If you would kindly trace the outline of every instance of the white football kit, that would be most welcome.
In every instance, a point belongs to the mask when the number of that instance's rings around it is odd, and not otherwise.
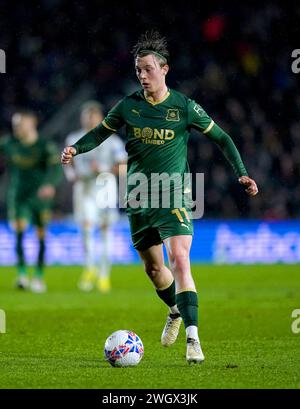
[[[112,169],[115,164],[126,161],[127,157],[124,144],[120,137],[113,133],[106,141],[92,151],[73,157],[73,167],[66,167],[65,170],[66,175],[69,180],[75,180],[73,188],[73,196],[74,218],[77,223],[89,222],[91,224],[100,226],[114,223],[118,218],[119,213],[117,209],[118,199],[116,176],[112,173]],[[72,133],[67,137],[66,142],[67,146],[72,145],[86,133],[83,129]],[[100,168],[100,173],[95,170]]]

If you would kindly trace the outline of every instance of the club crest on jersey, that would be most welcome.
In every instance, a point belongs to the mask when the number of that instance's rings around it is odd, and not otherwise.
[[[179,121],[180,119],[179,114],[179,110],[177,109],[168,109],[166,117],[166,120],[171,121]]]

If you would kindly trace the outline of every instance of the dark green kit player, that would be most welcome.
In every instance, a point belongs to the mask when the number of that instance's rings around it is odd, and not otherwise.
[[[249,178],[238,151],[232,140],[207,114],[201,106],[181,93],[167,87],[166,78],[169,69],[168,62],[169,55],[165,40],[155,31],[142,36],[134,48],[136,74],[143,89],[123,99],[110,111],[102,123],[84,136],[71,147],[66,147],[62,154],[62,164],[70,163],[72,156],[86,152],[96,147],[122,126],[126,126],[128,161],[128,205],[127,209],[133,242],[144,264],[145,270],[154,284],[158,295],[170,308],[168,318],[162,334],[161,341],[164,346],[168,346],[175,342],[182,319],[185,325],[187,341],[186,358],[188,362],[200,363],[204,360],[198,334],[198,299],[194,281],[191,272],[189,254],[192,241],[193,229],[191,218],[191,210],[184,198],[184,191],[180,191],[176,182],[189,172],[187,160],[187,144],[190,130],[193,128],[200,131],[219,146],[232,166],[239,182],[245,186],[247,194],[254,196],[258,191],[255,181]],[[161,201],[159,207],[152,205],[152,197],[158,193],[151,190],[153,179],[157,179],[159,174],[167,175],[175,182],[169,187],[170,204],[165,207]],[[137,207],[134,199],[135,187],[129,182],[135,179],[140,180],[142,201],[142,206]],[[166,246],[170,268],[165,267],[162,245]],[[178,207],[173,205],[178,197],[184,199]]]
[[[29,288],[34,292],[43,292],[47,290],[43,277],[45,249],[45,228],[49,220],[56,186],[60,181],[62,172],[57,157],[57,150],[54,144],[39,137],[37,129],[37,118],[35,114],[29,111],[22,111],[14,114],[12,118],[13,135],[7,138],[3,138],[0,143],[0,149],[4,154],[8,165],[10,178],[7,195],[7,208],[9,220],[16,233],[17,272],[18,270],[17,287],[23,289]],[[23,246],[23,236],[28,223],[32,223],[36,227],[39,244],[38,258],[33,278],[29,285]]]

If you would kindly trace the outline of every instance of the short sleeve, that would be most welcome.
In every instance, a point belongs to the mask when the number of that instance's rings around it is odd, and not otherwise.
[[[214,124],[214,122],[212,119],[205,111],[200,105],[193,100],[189,99],[188,102],[188,126],[196,129],[200,131],[205,134],[206,133],[210,131]]]
[[[103,126],[112,131],[115,132],[125,124],[124,115],[123,116],[124,104],[124,99],[123,99],[117,103],[108,113],[106,117],[104,119],[102,123]]]

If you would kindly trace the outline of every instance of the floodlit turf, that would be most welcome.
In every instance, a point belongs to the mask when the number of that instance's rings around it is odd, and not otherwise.
[[[291,330],[292,319],[291,314],[293,310],[300,307],[300,266],[192,266],[200,296],[200,333],[206,360],[201,366],[188,366],[185,360],[185,343],[183,326],[177,343],[167,349],[160,346],[160,337],[167,311],[156,295],[146,277],[141,266],[113,266],[113,292],[109,295],[101,295],[95,291],[85,295],[77,290],[76,283],[81,269],[77,267],[51,267],[47,271],[48,293],[43,295],[21,292],[13,289],[14,268],[0,268],[0,308],[6,311],[7,333],[0,335],[0,388],[253,388],[300,388],[300,334],[293,334]],[[117,329],[129,329],[134,331],[142,338],[146,355],[136,368],[113,368],[103,360],[103,346],[107,336]]]

